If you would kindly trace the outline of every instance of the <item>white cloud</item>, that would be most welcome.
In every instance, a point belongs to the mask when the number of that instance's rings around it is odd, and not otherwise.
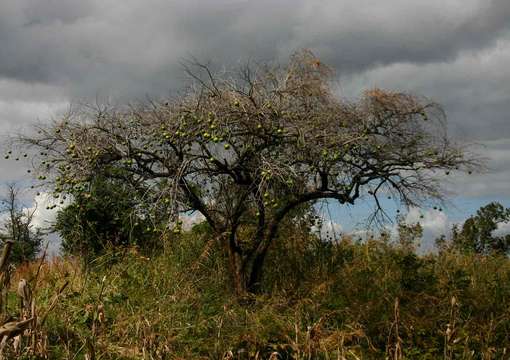
[[[438,210],[430,209],[425,209],[425,210],[415,207],[411,207],[405,218],[405,223],[409,224],[413,224],[420,223],[424,230],[430,231],[435,234],[439,234],[444,233],[444,230],[447,229],[448,221],[447,215],[443,212]]]
[[[27,215],[32,215],[32,220],[31,224],[33,228],[44,230],[55,221],[57,212],[70,203],[69,197],[64,200],[58,199],[46,192],[43,192],[38,195],[35,195],[31,202],[30,206],[21,208],[22,212]],[[0,213],[0,224],[9,219],[9,215],[8,212]],[[24,193],[19,193],[18,196],[17,201],[24,201],[23,197],[28,195]]]
[[[412,207],[406,215],[404,222],[410,225],[418,223],[423,227],[423,234],[422,241],[419,248],[419,252],[427,252],[433,249],[435,240],[442,235],[447,235],[450,231],[452,224],[445,213],[441,211],[432,209],[420,209],[416,207]]]
[[[46,192],[42,192],[35,196],[33,204],[30,208],[24,210],[29,213],[33,213],[32,223],[35,228],[44,229],[48,228],[56,219],[57,212],[61,209],[68,205],[71,201],[68,197],[64,200],[56,198],[51,194]]]
[[[60,199],[55,199],[50,193],[43,192],[35,196],[32,200],[32,205],[21,209],[23,213],[32,216],[31,226],[33,230],[47,230],[51,224],[55,221],[58,210],[68,205],[70,201],[68,197],[62,204]],[[42,250],[46,247],[46,242],[48,245],[48,256],[54,256],[58,254],[61,241],[59,235],[51,233],[43,239]],[[9,214],[6,212],[0,213],[0,224],[4,224],[5,221],[8,221]],[[24,203],[25,197],[29,196],[28,192],[20,192],[18,200]],[[54,204],[55,208],[50,209],[47,207],[52,207]]]
[[[206,219],[205,218],[202,214],[197,211],[195,213],[182,215],[180,216],[180,220],[183,222],[182,227],[186,231],[191,229],[194,225],[202,222]]]
[[[442,235],[448,235],[453,224],[445,213],[441,211],[432,209],[422,209],[415,207],[411,207],[403,219],[403,223],[409,225],[415,225],[419,223],[423,230],[422,238],[417,250],[420,253],[426,253],[434,250],[435,244],[435,240]],[[390,241],[394,242],[398,241],[398,223],[393,223],[387,225],[378,231],[367,229],[357,229],[347,233],[355,239],[359,239],[366,240],[372,237],[378,238],[381,232],[385,232],[389,235]]]
[[[509,234],[510,234],[510,222],[505,222],[507,223],[502,223],[498,224],[498,228],[493,233],[494,236],[503,236]]]
[[[335,240],[340,238],[342,233],[343,229],[342,225],[338,223],[328,219],[323,218],[314,225],[313,225],[311,229],[312,233],[318,234],[321,239],[330,239]]]

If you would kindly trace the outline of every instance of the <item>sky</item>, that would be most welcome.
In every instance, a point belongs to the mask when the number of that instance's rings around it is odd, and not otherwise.
[[[335,0],[87,0],[6,0],[0,2],[0,142],[12,134],[30,129],[31,124],[50,120],[67,109],[70,103],[106,99],[121,102],[172,95],[187,82],[182,66],[183,61],[192,57],[219,67],[235,66],[250,61],[285,61],[292,52],[304,48],[310,49],[323,61],[336,70],[338,96],[355,99],[367,88],[378,87],[423,95],[443,105],[447,115],[450,136],[460,142],[472,144],[472,149],[486,158],[487,171],[482,174],[453,176],[445,185],[450,201],[442,213],[432,209],[412,210],[408,219],[424,214],[426,238],[431,239],[473,213],[481,206],[495,200],[510,207],[510,22],[510,0],[363,0],[359,1]],[[333,209],[333,221],[338,228],[351,229],[367,212],[361,208]],[[28,181],[24,167],[3,160],[0,164],[0,183],[19,180],[23,185]],[[51,216],[41,210],[40,222]],[[26,207],[35,206],[30,198]]]

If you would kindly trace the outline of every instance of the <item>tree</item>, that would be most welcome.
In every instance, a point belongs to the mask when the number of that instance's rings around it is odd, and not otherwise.
[[[179,230],[179,214],[197,210],[204,216],[228,258],[234,286],[238,293],[257,290],[262,277],[263,265],[269,248],[276,237],[282,221],[301,206],[325,199],[343,204],[354,204],[361,199],[370,198],[375,202],[374,219],[385,217],[379,198],[389,196],[405,205],[418,205],[425,199],[441,199],[440,182],[433,172],[476,168],[476,162],[466,155],[463,148],[452,143],[446,135],[444,114],[440,106],[423,98],[407,94],[376,89],[368,91],[355,103],[339,99],[330,88],[333,72],[308,51],[301,51],[292,56],[287,66],[242,67],[236,75],[215,76],[207,66],[196,62],[186,66],[186,70],[195,81],[182,95],[169,100],[126,106],[99,105],[76,108],[52,124],[40,126],[38,135],[22,137],[22,143],[37,148],[40,153],[34,160],[40,180],[54,185],[58,192],[82,191],[98,171],[114,178],[122,179],[134,189],[139,189],[139,201],[154,207],[169,201],[171,209],[166,231]],[[249,238],[237,236],[248,226],[254,229]]]
[[[7,186],[7,196],[0,201],[1,206],[0,211],[4,218],[1,225],[0,234],[0,238],[3,244],[7,240],[11,240],[14,242],[10,258],[10,261],[17,264],[34,259],[39,252],[43,236],[42,230],[33,226],[33,219],[36,209],[29,210],[23,208],[19,202],[20,193],[18,189],[13,183]]]
[[[423,235],[423,228],[420,223],[410,224],[405,223],[405,220],[399,216],[397,225],[398,235],[399,244],[405,249],[409,251],[414,251],[418,247]]]
[[[54,228],[62,238],[62,248],[65,253],[78,254],[87,257],[101,254],[106,248],[130,245],[138,245],[144,250],[152,250],[159,245],[154,240],[158,227],[153,224],[139,206],[136,197],[129,186],[118,180],[96,175],[90,182],[88,192],[75,192],[74,201],[58,213]],[[132,211],[137,207],[139,211]]]
[[[496,253],[499,254],[508,254],[510,250],[510,235],[494,236],[494,231],[498,229],[498,225],[505,223],[510,221],[510,208],[504,208],[500,203],[492,202],[477,211],[476,215],[472,216],[465,221],[460,231],[455,225],[452,231],[452,243],[454,247],[464,251],[487,255]]]

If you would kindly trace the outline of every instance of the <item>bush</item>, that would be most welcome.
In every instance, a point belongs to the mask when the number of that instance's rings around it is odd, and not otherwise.
[[[510,304],[510,262],[506,257],[465,254],[450,250],[425,256],[414,255],[407,247],[377,240],[354,244],[348,237],[337,243],[325,243],[289,230],[286,241],[275,247],[269,257],[280,273],[267,274],[264,279],[265,295],[252,296],[239,302],[229,286],[229,274],[218,244],[210,241],[206,226],[197,226],[194,230],[172,238],[165,247],[165,253],[148,257],[131,248],[121,253],[103,255],[86,274],[74,263],[64,260],[49,266],[41,281],[39,296],[50,296],[57,281],[51,280],[64,272],[76,273],[69,291],[48,320],[51,353],[76,355],[93,351],[105,359],[153,358],[157,359],[200,358],[268,358],[276,352],[283,359],[335,358],[343,356],[347,358],[380,359],[388,356],[420,359],[453,358],[502,358],[509,347],[510,317],[507,310]],[[106,261],[112,257],[118,258],[114,263]]]

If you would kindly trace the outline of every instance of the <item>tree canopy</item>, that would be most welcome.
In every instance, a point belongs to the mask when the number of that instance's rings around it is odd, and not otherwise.
[[[153,250],[159,247],[157,239],[158,226],[154,224],[137,202],[136,196],[131,189],[118,179],[106,178],[98,175],[91,181],[87,192],[75,192],[74,201],[68,206],[58,212],[54,229],[62,236],[62,249],[65,253],[81,255],[86,258],[101,254],[106,248],[131,245],[136,245],[145,250]],[[132,211],[137,207],[139,211]]]
[[[457,248],[464,251],[487,255],[495,253],[500,254],[508,254],[510,250],[510,234],[498,235],[494,233],[498,228],[499,225],[510,221],[510,208],[506,208],[499,203],[493,202],[480,208],[477,213],[466,220],[459,231],[457,226],[453,227],[452,244]]]
[[[286,65],[245,66],[235,73],[214,74],[206,65],[191,63],[185,68],[194,81],[182,94],[170,99],[126,106],[86,105],[71,109],[67,115],[49,125],[39,126],[37,135],[21,138],[22,143],[39,149],[34,161],[39,180],[52,185],[57,193],[87,193],[96,174],[121,180],[136,193],[136,201],[151,209],[148,214],[165,212],[167,219],[161,229],[162,233],[178,232],[182,223],[178,216],[196,211],[203,215],[228,257],[234,286],[239,293],[255,289],[260,284],[264,260],[282,221],[302,206],[326,198],[342,204],[354,204],[362,198],[371,198],[375,204],[374,219],[384,217],[381,198],[391,197],[404,206],[419,205],[423,200],[442,199],[440,183],[435,173],[458,169],[472,171],[477,163],[447,137],[445,114],[439,105],[422,97],[378,89],[367,90],[356,102],[339,98],[332,87],[333,71],[308,51],[300,51],[293,55]]]

